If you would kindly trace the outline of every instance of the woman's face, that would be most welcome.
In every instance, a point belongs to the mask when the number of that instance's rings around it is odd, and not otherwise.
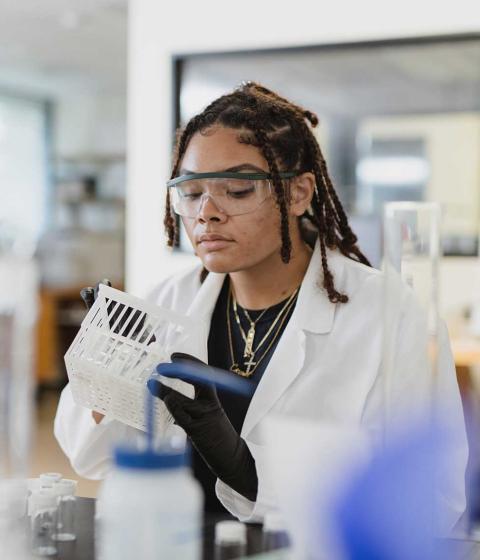
[[[279,230],[280,226],[280,215],[273,194],[251,213],[235,216],[228,216],[221,211],[210,197],[206,198],[196,218],[181,217],[195,252],[201,259],[206,269],[212,272],[227,273],[252,268],[280,251],[281,243]],[[200,173],[205,172],[234,171],[269,172],[268,164],[257,147],[239,143],[237,138],[240,131],[217,126],[201,134],[197,133],[192,137],[182,159],[180,174],[188,172]]]

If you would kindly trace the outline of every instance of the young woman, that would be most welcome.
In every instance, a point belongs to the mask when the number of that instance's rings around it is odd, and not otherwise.
[[[203,484],[210,511],[220,504],[242,520],[260,520],[276,501],[266,466],[262,422],[273,412],[323,422],[362,426],[373,438],[381,429],[382,273],[372,268],[361,251],[328,174],[324,157],[312,131],[319,121],[314,114],[251,81],[214,101],[179,132],[171,177],[167,190],[165,225],[169,244],[174,246],[177,235],[176,213],[181,219],[201,265],[162,283],[155,292],[155,301],[194,318],[200,327],[199,347],[191,350],[193,356],[173,355],[171,364],[161,364],[160,372],[173,377],[181,364],[204,362],[248,379],[254,390],[253,398],[235,397],[198,385],[192,401],[156,382],[149,383],[150,391],[162,399],[193,444],[195,472]],[[120,437],[134,437],[136,430],[75,405],[68,387],[63,391],[55,423],[55,435],[77,471],[87,477],[100,478],[108,471],[111,442]],[[394,365],[396,378],[392,402],[400,412],[407,401],[412,410],[423,401],[428,390],[428,378],[416,332],[420,314],[411,291],[402,287],[398,295],[402,311],[396,330]],[[448,398],[448,422],[457,439],[458,451],[452,458],[452,476],[443,492],[452,524],[465,508],[464,473],[467,452],[462,407],[445,329],[441,334],[439,388]]]

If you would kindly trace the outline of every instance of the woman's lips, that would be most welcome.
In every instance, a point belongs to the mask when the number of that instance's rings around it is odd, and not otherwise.
[[[229,246],[233,241],[222,236],[213,234],[200,236],[198,244],[202,246],[202,248],[208,252],[221,250]]]
[[[231,244],[233,242],[225,239],[215,239],[213,240],[204,240],[199,243],[206,251],[217,251],[225,248]]]

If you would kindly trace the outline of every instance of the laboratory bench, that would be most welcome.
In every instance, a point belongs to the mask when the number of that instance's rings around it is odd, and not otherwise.
[[[94,560],[94,525],[95,499],[79,497],[77,501],[77,507],[75,519],[76,541],[57,543],[58,549],[57,560]],[[259,555],[262,551],[262,526],[258,524],[248,524],[247,529],[247,546],[249,558],[276,560],[289,560],[288,551],[278,551],[274,553],[263,554]],[[234,519],[227,515],[207,516],[204,522],[203,537],[203,560],[214,560],[214,530],[216,522],[225,519]]]
[[[58,560],[94,560],[94,524],[95,498],[78,498],[75,524],[77,540],[73,542],[58,543]],[[480,560],[480,543],[469,539],[459,533],[455,538],[443,539],[437,543],[447,554],[448,560]],[[267,553],[262,553],[262,527],[258,524],[247,524],[248,553],[246,557],[257,560],[292,560],[289,550],[285,549]],[[214,560],[214,528],[216,522],[230,517],[226,516],[207,516],[204,523],[203,542],[203,560]]]

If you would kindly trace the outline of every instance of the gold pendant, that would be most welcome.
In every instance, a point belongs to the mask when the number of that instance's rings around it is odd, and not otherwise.
[[[251,370],[256,364],[257,363],[253,361],[255,355],[252,353],[249,360],[246,362],[244,362],[244,365],[247,366],[246,374],[251,375],[253,372]]]
[[[230,367],[230,371],[231,371],[236,374],[243,377],[249,377],[251,376],[253,372],[246,372],[242,370],[237,366],[239,365],[235,363]]]
[[[245,347],[243,357],[251,357],[253,353],[253,346],[255,334],[255,325],[252,323],[247,334],[246,339]]]

